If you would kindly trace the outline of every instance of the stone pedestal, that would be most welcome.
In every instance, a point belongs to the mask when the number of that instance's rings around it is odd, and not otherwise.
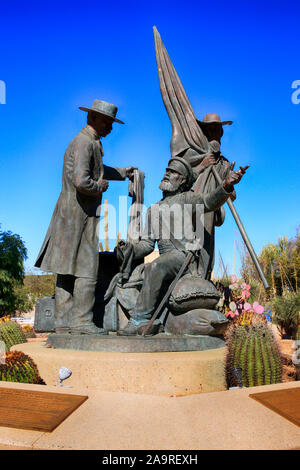
[[[53,348],[92,351],[133,353],[142,352],[148,353],[163,352],[196,351],[200,351],[224,347],[225,343],[223,337],[203,336],[176,336],[164,334],[159,334],[151,337],[133,336],[124,336],[120,337],[113,333],[101,336],[91,335],[50,334],[46,343]]]
[[[142,394],[174,396],[180,396],[226,390],[225,371],[225,348],[213,349],[202,351],[170,352],[140,353],[108,352],[46,348],[45,342],[32,342],[13,346],[10,350],[19,350],[30,356],[36,363],[40,374],[47,385],[58,385],[58,372],[61,366],[65,366],[72,370],[72,376],[65,381],[64,385],[80,389],[96,390],[111,392],[126,392]]]

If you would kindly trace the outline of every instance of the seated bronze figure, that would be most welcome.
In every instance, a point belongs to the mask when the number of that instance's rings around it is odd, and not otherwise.
[[[219,294],[213,283],[204,277],[201,253],[203,247],[195,229],[197,207],[202,207],[204,213],[218,210],[223,205],[233,192],[233,186],[240,181],[247,168],[241,168],[237,171],[233,171],[233,164],[223,183],[208,194],[198,194],[195,188],[195,174],[187,161],[177,156],[170,160],[160,186],[164,196],[159,202],[151,206],[147,212],[145,228],[141,240],[133,242],[120,241],[116,251],[122,265],[122,270],[113,279],[106,293],[106,316],[117,315],[116,311],[118,304],[129,320],[126,326],[118,330],[120,336],[129,336],[143,333],[170,284],[179,272],[189,252],[193,255],[187,269],[166,301],[166,307],[163,316],[157,317],[147,333],[151,335],[163,331],[173,334],[222,334],[227,321],[221,313],[214,310],[219,299]],[[157,242],[160,256],[150,263],[137,265],[129,277],[131,262],[141,260],[153,251]],[[125,270],[127,276],[122,276]],[[104,316],[104,325],[107,320]]]

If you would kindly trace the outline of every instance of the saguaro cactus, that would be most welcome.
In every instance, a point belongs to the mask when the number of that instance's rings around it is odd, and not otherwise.
[[[1,364],[0,362],[0,381],[17,382],[35,384],[46,384],[39,375],[37,367],[33,360],[22,352],[18,351],[6,352],[5,363]]]
[[[236,385],[236,379],[234,375],[234,369],[239,366],[242,370],[242,386],[247,387],[277,383],[282,382],[282,364],[280,352],[275,338],[271,330],[267,324],[255,324],[249,326],[233,325],[229,329],[226,336],[227,351],[226,368],[227,385],[230,387]]]

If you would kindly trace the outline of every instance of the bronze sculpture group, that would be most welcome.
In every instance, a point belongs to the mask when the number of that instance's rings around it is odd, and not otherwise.
[[[118,317],[120,310],[128,322],[122,327],[115,326],[118,336],[127,336],[164,334],[183,335],[221,335],[228,320],[216,308],[220,295],[211,280],[214,258],[214,230],[224,222],[225,212],[223,206],[226,201],[231,204],[236,197],[234,185],[238,184],[248,167],[242,167],[237,171],[221,153],[220,148],[224,125],[230,125],[233,121],[222,121],[216,113],[208,113],[201,121],[196,118],[182,85],[158,33],[154,27],[156,56],[162,97],[172,125],[171,157],[160,185],[162,199],[148,209],[143,232],[137,240],[120,241],[115,250],[116,256],[120,263],[120,270],[111,281],[105,296],[105,310],[103,327],[97,327],[92,320],[99,259],[99,245],[98,226],[102,195],[108,188],[108,180],[123,180],[127,177],[131,180],[140,173],[132,166],[125,168],[117,168],[104,165],[102,161],[103,151],[100,139],[105,138],[112,130],[113,122],[124,124],[117,117],[117,107],[104,101],[95,100],[91,108],[79,108],[87,113],[87,124],[70,143],[64,157],[62,190],[55,208],[49,228],[35,265],[45,271],[49,271],[57,274],[55,297],[55,332],[82,335],[108,335],[105,317],[113,316]],[[144,264],[144,257],[153,251],[157,243],[160,255],[151,262]],[[195,227],[199,217],[199,207],[202,211],[202,238]]]

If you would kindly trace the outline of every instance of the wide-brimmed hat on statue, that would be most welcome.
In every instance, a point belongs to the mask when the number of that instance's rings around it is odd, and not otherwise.
[[[91,108],[83,107],[79,107],[79,109],[88,112],[95,112],[110,118],[114,121],[119,123],[124,124],[124,122],[116,118],[116,115],[118,110],[117,106],[114,105],[108,102],[97,99],[96,99],[93,103]]]
[[[190,188],[193,184],[195,181],[195,175],[191,166],[188,162],[188,161],[181,157],[173,157],[169,160],[167,169],[175,170],[176,171],[187,179],[187,186]]]
[[[230,125],[234,122],[232,121],[226,120],[228,121],[221,121],[221,119],[219,115],[215,113],[209,113],[205,115],[202,121],[198,120],[197,121],[199,125],[220,124],[219,125],[223,126],[224,125]]]

